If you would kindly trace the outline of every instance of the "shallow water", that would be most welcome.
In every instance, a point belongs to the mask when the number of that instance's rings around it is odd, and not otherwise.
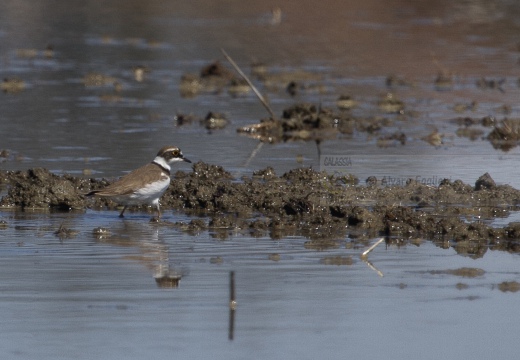
[[[321,167],[315,142],[290,142],[264,145],[236,133],[238,127],[257,122],[268,115],[252,94],[234,98],[226,92],[182,98],[179,92],[180,77],[222,57],[219,48],[225,48],[247,73],[252,61],[264,61],[273,72],[305,70],[319,79],[320,90],[307,90],[292,98],[282,88],[273,92],[260,86],[277,114],[292,104],[305,101],[333,108],[339,94],[350,93],[361,103],[355,115],[382,115],[375,104],[390,90],[385,86],[386,76],[394,74],[413,84],[390,89],[405,103],[410,115],[403,120],[388,114],[396,123],[387,132],[406,131],[407,144],[381,148],[367,134],[355,133],[352,137],[322,141],[320,154],[347,156],[353,161],[349,170],[362,180],[371,175],[395,178],[450,178],[472,183],[486,171],[499,183],[520,187],[517,174],[518,146],[504,153],[480,138],[473,141],[456,136],[456,116],[518,118],[518,38],[520,7],[513,1],[445,1],[416,5],[403,1],[323,1],[319,11],[301,2],[197,2],[103,2],[42,2],[4,1],[0,6],[0,77],[22,79],[27,87],[17,94],[0,94],[0,147],[11,152],[0,164],[3,169],[15,170],[41,166],[58,173],[89,174],[96,177],[115,177],[144,163],[164,144],[178,144],[189,159],[221,165],[239,176],[271,165],[279,174],[297,166]],[[238,233],[223,240],[209,231],[190,236],[171,227],[150,225],[148,214],[132,213],[120,221],[116,212],[52,213],[2,211],[0,217],[8,226],[0,231],[0,315],[4,318],[0,339],[1,358],[25,359],[88,358],[251,358],[311,358],[350,355],[365,358],[513,358],[519,318],[516,314],[517,293],[498,287],[503,281],[520,281],[518,255],[489,251],[480,259],[465,258],[422,239],[420,246],[379,246],[368,258],[383,277],[358,257],[365,248],[352,248],[350,239],[340,239],[340,247],[319,251],[304,248],[306,238],[250,238]],[[209,132],[199,125],[175,126],[174,117],[178,112],[205,116],[208,111],[223,112],[231,122],[225,129]],[[235,271],[237,302],[233,341],[229,341],[229,271]],[[82,79],[92,71],[116,78],[123,88],[118,94],[112,85],[85,86]],[[183,276],[177,289],[158,288],[154,277],[167,270]],[[433,271],[467,267],[482,269],[485,274],[471,279]],[[453,74],[453,88],[448,91],[436,91],[433,80],[441,70]],[[480,89],[474,84],[482,77],[505,81],[501,89]],[[420,139],[436,129],[445,135],[443,144],[435,147]],[[143,82],[136,82],[131,67],[144,64],[151,69]],[[61,224],[79,232],[71,238],[59,239],[54,233]],[[459,114],[452,109],[456,103],[468,104],[476,100],[478,107]],[[335,256],[353,260],[351,265],[326,265]],[[99,240],[91,231],[101,225],[112,234]],[[272,24],[271,8],[282,8],[281,23]],[[190,221],[181,214],[168,213],[167,221]],[[508,219],[497,219],[497,226],[519,218],[516,212]],[[55,50],[49,59],[42,52],[49,43]],[[498,108],[508,104],[512,110],[505,116]],[[21,50],[36,49],[36,54]]]
[[[304,249],[305,238],[289,238],[276,241],[266,238],[249,238],[234,236],[227,240],[219,240],[207,232],[191,236],[172,229],[147,223],[147,216],[133,214],[121,221],[115,212],[88,212],[84,214],[3,214],[11,226],[2,231],[3,243],[0,250],[2,268],[0,311],[4,319],[0,347],[5,358],[136,358],[148,356],[161,359],[175,356],[186,357],[245,358],[254,350],[255,358],[314,358],[345,353],[357,357],[475,358],[487,358],[495,354],[511,357],[516,353],[514,342],[519,321],[515,311],[517,294],[498,289],[500,282],[518,280],[518,255],[489,251],[483,258],[475,260],[456,255],[454,251],[437,248],[425,241],[418,246],[397,247],[380,245],[369,256],[369,260],[382,276],[358,257],[363,249],[350,248],[348,238],[338,248],[318,252]],[[229,340],[229,271],[235,271],[237,308],[235,318],[233,340]],[[154,279],[159,267],[182,275],[178,288],[170,289],[159,288]],[[442,271],[463,267],[482,269],[486,273],[475,278],[446,274]],[[69,239],[60,239],[52,233],[63,223],[80,233]],[[323,260],[334,256],[351,257],[351,265],[327,265]],[[97,239],[92,234],[93,224],[111,229],[108,239]]]
[[[272,165],[279,173],[298,166],[319,167],[318,151],[315,142],[290,142],[263,146],[248,164],[248,160],[258,141],[235,134],[238,127],[257,122],[268,115],[253,94],[234,98],[225,92],[182,99],[179,93],[180,76],[188,72],[198,73],[202,66],[218,59],[225,63],[219,49],[224,47],[247,72],[252,61],[262,61],[274,72],[306,70],[319,79],[307,85],[321,84],[323,89],[303,91],[293,99],[282,88],[274,92],[257,85],[267,95],[276,114],[294,103],[307,101],[333,108],[339,94],[350,94],[361,103],[355,114],[395,117],[377,111],[377,101],[390,90],[405,102],[406,110],[415,114],[383,131],[383,135],[405,130],[408,138],[405,146],[376,147],[376,137],[356,134],[350,139],[325,140],[320,146],[321,154],[373,156],[356,175],[362,180],[379,170],[378,157],[383,154],[399,158],[410,156],[439,155],[442,168],[424,158],[424,166],[440,177],[456,177],[470,183],[487,170],[498,182],[520,187],[519,181],[502,170],[513,167],[519,152],[517,146],[507,153],[509,161],[475,161],[473,155],[499,156],[503,154],[481,138],[473,141],[455,136],[456,127],[449,120],[462,116],[478,118],[490,115],[500,119],[505,116],[497,109],[503,105],[512,107],[508,117],[518,117],[517,51],[518,6],[506,1],[496,3],[490,10],[486,2],[473,1],[447,2],[416,6],[397,1],[391,5],[376,1],[323,3],[323,13],[309,12],[307,6],[289,3],[282,6],[282,22],[276,26],[269,23],[270,10],[280,4],[265,2],[245,6],[238,2],[208,4],[204,1],[168,4],[152,1],[142,4],[136,2],[124,7],[109,3],[100,6],[70,2],[66,5],[42,2],[38,7],[15,1],[7,1],[2,4],[0,38],[3,55],[0,61],[0,75],[5,78],[18,77],[26,82],[26,89],[18,94],[5,94],[0,105],[0,133],[5,134],[2,147],[12,153],[3,166],[6,170],[42,166],[57,172],[82,173],[112,177],[148,161],[161,145],[173,143],[179,145],[190,158],[216,164],[242,173]],[[178,112],[203,117],[210,111],[225,113],[231,123],[224,130],[209,132],[197,125],[176,127],[173,119]],[[122,88],[118,94],[110,83],[104,86],[85,86],[82,79],[93,71],[115,78]],[[452,91],[435,91],[434,80],[441,70],[453,75]],[[406,173],[421,175],[414,167],[396,161],[387,176],[400,176]],[[504,80],[503,90],[478,88],[474,83],[481,78]],[[435,130],[445,135],[443,145],[435,147],[420,139]],[[387,89],[385,79],[390,74],[406,80],[410,85]],[[151,68],[141,83],[135,80],[132,68],[140,64]],[[458,113],[453,110],[456,103],[468,104],[474,101],[478,104],[475,110]],[[48,43],[54,47],[53,57],[47,59],[43,52]],[[26,48],[37,51],[35,55],[26,54]],[[482,12],[495,15],[482,18]]]

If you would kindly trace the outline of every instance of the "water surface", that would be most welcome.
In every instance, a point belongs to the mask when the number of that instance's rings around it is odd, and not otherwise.
[[[513,1],[441,1],[419,4],[402,1],[324,1],[320,5],[292,2],[190,1],[98,2],[7,1],[0,4],[0,77],[23,79],[26,88],[21,92],[0,94],[0,147],[11,154],[0,163],[1,169],[18,170],[43,166],[55,172],[100,177],[116,177],[148,161],[165,144],[179,145],[190,160],[218,164],[240,176],[271,165],[278,174],[298,166],[320,167],[318,148],[314,142],[292,142],[258,145],[258,141],[236,134],[237,127],[255,123],[268,115],[252,93],[235,99],[226,92],[181,98],[178,84],[183,73],[195,73],[215,59],[225,63],[219,48],[225,48],[248,74],[252,62],[263,62],[274,72],[310,72],[321,90],[302,91],[294,99],[282,89],[273,92],[259,84],[277,114],[290,105],[305,101],[333,108],[339,94],[351,94],[362,104],[353,113],[359,116],[389,116],[396,124],[385,132],[405,131],[408,138],[405,146],[378,147],[376,138],[357,132],[349,138],[328,139],[320,144],[321,154],[352,156],[352,172],[363,181],[368,175],[403,177],[446,177],[472,183],[486,171],[499,183],[520,187],[517,174],[518,146],[506,152],[494,149],[487,140],[457,137],[453,117],[518,117],[518,38],[520,7]],[[379,246],[368,258],[384,277],[358,257],[369,244],[357,245],[351,238],[336,239],[340,246],[320,251],[305,248],[306,238],[255,238],[232,233],[224,240],[209,231],[188,235],[174,228],[150,224],[148,214],[131,213],[122,221],[115,212],[88,211],[83,213],[0,212],[8,227],[0,231],[0,310],[3,320],[0,344],[2,359],[226,358],[293,359],[343,357],[372,358],[468,359],[513,358],[518,328],[517,293],[499,284],[520,280],[518,255],[489,250],[479,259],[458,256],[452,248],[438,248],[426,239],[418,239],[419,246]],[[204,117],[208,111],[223,112],[231,122],[225,129],[210,132],[197,124],[177,127],[173,117],[180,112]],[[404,101],[409,117],[381,114],[375,104],[390,90]],[[229,271],[235,271],[237,302],[233,340],[229,340]],[[122,89],[118,93],[112,83],[99,86],[84,86],[85,75],[95,72],[115,78]],[[166,271],[183,276],[177,289],[161,289],[153,278]],[[450,91],[437,91],[433,80],[444,71],[454,80]],[[484,274],[470,279],[444,272],[466,267],[484,270]],[[435,130],[444,134],[443,144],[435,147],[420,139]],[[501,89],[476,87],[480,78],[504,80]],[[389,89],[384,82],[390,74],[406,80],[407,85]],[[62,224],[78,232],[74,237],[61,239],[54,234]],[[140,64],[151,68],[142,82],[136,81],[132,69]],[[459,113],[454,110],[455,104],[477,102],[477,108]],[[112,233],[101,240],[91,233],[99,225]],[[165,213],[168,221],[190,221],[182,214]],[[281,23],[273,23],[272,9],[279,6],[282,11]],[[326,265],[331,258],[347,259],[350,265]],[[54,48],[51,58],[43,53],[49,43]],[[502,112],[503,105],[511,106],[508,115]],[[187,163],[178,169],[190,171]]]

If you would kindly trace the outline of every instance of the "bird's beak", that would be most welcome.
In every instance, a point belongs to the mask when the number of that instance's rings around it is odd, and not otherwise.
[[[182,160],[189,163],[192,163],[192,161],[188,159],[183,157]]]

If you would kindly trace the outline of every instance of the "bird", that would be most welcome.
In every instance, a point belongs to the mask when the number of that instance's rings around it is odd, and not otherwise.
[[[91,191],[84,196],[96,196],[104,198],[108,198],[124,206],[119,215],[122,218],[127,207],[133,205],[148,204],[156,206],[159,220],[161,214],[159,203],[159,199],[166,191],[170,183],[170,173],[171,169],[170,165],[175,162],[186,162],[191,163],[191,161],[183,156],[182,150],[175,146],[164,146],[158,152],[155,158],[149,163],[128,173],[115,182],[102,189]]]

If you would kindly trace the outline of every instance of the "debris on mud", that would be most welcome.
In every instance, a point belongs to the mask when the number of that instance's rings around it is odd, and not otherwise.
[[[196,116],[197,115],[189,114],[177,113],[173,118],[173,119],[175,126],[181,126],[190,125],[194,123],[199,123],[203,120]]]
[[[251,74],[255,79],[261,81],[264,87],[271,92],[279,92],[283,90],[292,96],[295,96],[302,92],[314,92],[321,93],[325,92],[325,87],[319,83],[322,78],[320,74],[310,72],[305,70],[279,71],[269,71],[267,66],[259,64],[252,65]]]
[[[442,275],[446,274],[451,275],[468,278],[472,278],[484,276],[485,272],[483,269],[477,268],[472,268],[464,267],[462,268],[455,269],[439,270],[435,270],[429,271],[430,274],[435,275]]]
[[[338,266],[345,265],[349,266],[354,264],[352,257],[348,256],[347,257],[337,256],[327,256],[320,260],[321,264],[328,265],[334,265]]]
[[[499,284],[498,285],[498,289],[503,292],[515,292],[520,291],[520,283],[519,283],[515,281],[505,281]]]
[[[236,85],[242,84],[242,80],[235,76],[233,72],[224,66],[218,61],[216,61],[204,67],[203,67],[198,75],[194,74],[185,74],[181,76],[180,91],[181,96],[186,98],[193,97],[201,93],[220,93],[225,87],[230,87],[237,91]]]
[[[99,87],[112,85],[116,86],[118,84],[118,80],[114,77],[100,73],[94,72],[85,75],[82,80],[84,85],[87,87]]]
[[[480,129],[471,128],[467,127],[461,127],[456,130],[456,135],[459,137],[465,137],[473,141],[474,141],[482,137],[484,133],[484,131]]]
[[[451,74],[446,71],[442,71],[440,72],[439,72],[434,82],[435,88],[438,91],[447,91],[452,89],[453,85],[453,79]]]
[[[182,75],[180,85],[180,95],[187,98],[196,96],[201,93],[211,94],[212,93],[219,94],[226,90],[231,96],[235,97],[247,94],[251,92],[251,88],[243,78],[239,77],[232,71],[223,65],[218,60],[203,67],[198,74],[188,73]],[[302,92],[311,92],[324,93],[327,89],[320,83],[321,75],[302,70],[294,71],[270,71],[266,65],[262,64],[251,64],[251,74],[255,80],[260,81],[266,90],[273,92],[277,92],[284,91],[291,96],[295,96]]]
[[[241,79],[239,79],[233,78],[228,85],[228,92],[231,96],[236,97],[246,95],[251,91],[251,89],[245,80]]]
[[[482,118],[460,117],[456,118],[451,121],[452,122],[460,126],[468,127],[473,126],[491,127],[495,125],[497,121],[494,117],[490,116],[487,116]]]
[[[223,129],[227,126],[228,122],[227,118],[223,114],[219,113],[209,112],[206,116],[202,121],[202,123],[206,129],[211,130]]]
[[[393,113],[404,114],[405,105],[404,104],[401,100],[397,99],[395,95],[391,93],[387,93],[385,97],[378,102],[378,106],[383,112],[388,113]]]
[[[510,115],[513,110],[511,106],[507,104],[504,104],[494,109],[496,112],[505,115]]]
[[[473,140],[480,138],[488,140],[494,148],[504,151],[508,151],[520,144],[520,119],[516,118],[506,118],[499,120],[492,116],[487,116],[482,118],[460,117],[453,119],[452,122],[460,126],[456,132],[457,136],[467,137]],[[492,126],[492,130],[486,135],[484,135],[484,128],[488,128]]]
[[[398,145],[396,144],[405,145],[406,143],[407,137],[405,133],[398,131],[391,134],[385,135],[380,136],[377,140],[377,146],[383,148]]]
[[[257,236],[280,238],[292,235],[304,236],[310,239],[304,246],[315,249],[335,248],[348,237],[357,241],[365,241],[376,236],[385,236],[389,243],[413,243],[419,238],[427,238],[442,247],[453,247],[459,254],[479,258],[489,249],[497,249],[520,253],[520,223],[511,223],[501,228],[492,227],[485,222],[498,217],[507,217],[511,211],[520,211],[520,191],[507,185],[497,185],[489,174],[484,174],[472,186],[459,181],[442,180],[438,186],[430,186],[411,179],[404,185],[380,186],[377,178],[369,186],[346,183],[335,176],[305,168],[296,168],[278,177],[271,168],[255,172],[251,177],[236,179],[222,167],[199,162],[194,164],[192,172],[177,171],[169,188],[161,200],[161,209],[174,209],[191,215],[207,217],[210,221],[196,220],[177,228],[192,233],[207,230],[218,238],[225,238],[233,233],[242,232]],[[86,200],[82,195],[91,190],[106,186],[110,181],[78,178],[67,175],[57,176],[42,168],[25,171],[1,173],[2,182],[8,186],[7,194],[0,200],[1,207],[42,208],[63,210],[91,208],[99,209],[114,208],[118,205],[106,199]]]
[[[56,232],[53,233],[61,239],[68,238],[72,238],[76,236],[79,232],[79,231],[65,227],[62,223]]]
[[[349,137],[356,131],[372,134],[379,132],[383,127],[391,126],[394,122],[387,117],[372,116],[368,117],[355,117],[347,111],[357,107],[358,102],[349,95],[340,95],[336,102],[339,113],[314,104],[304,103],[296,104],[284,110],[281,118],[277,118],[270,110],[271,117],[261,120],[257,123],[238,128],[237,132],[261,141],[272,143],[284,141],[320,141],[344,135]],[[187,74],[182,76],[180,88],[181,95],[186,97],[195,96],[200,92],[209,93],[219,93],[226,89],[233,96],[250,91],[252,84],[248,84],[246,79],[239,78],[217,61],[208,65],[201,70],[199,75]],[[282,72],[270,73],[265,65],[259,64],[252,66],[252,74],[268,91],[277,91],[284,88],[291,96],[295,96],[302,91],[316,90],[321,93],[325,90],[316,82],[320,79],[319,75],[306,72]],[[405,104],[392,93],[387,93],[377,104],[380,112],[391,117],[401,116],[405,115]],[[209,115],[203,122],[208,130],[227,126],[227,120],[223,117],[216,118]],[[381,138],[378,145],[383,147],[396,145],[395,140],[403,146],[406,142],[406,135],[401,132],[397,137]],[[177,125],[193,122],[193,118],[189,116],[176,116]]]
[[[407,79],[393,75],[388,75],[385,81],[386,86],[390,88],[401,87],[411,87],[416,85],[412,82],[407,80]]]
[[[503,79],[487,79],[483,77],[479,79],[476,82],[477,87],[483,89],[498,89],[501,93],[505,92],[503,88],[504,83],[505,85],[506,79],[502,78]]]
[[[102,227],[98,227],[94,229],[93,229],[92,233],[96,239],[97,238],[98,240],[111,236],[111,231],[107,228]]]
[[[41,50],[35,49],[37,48],[20,48],[16,49],[16,56],[21,59],[28,59],[32,60],[36,58],[49,59],[54,57],[54,49],[52,44],[48,44],[45,49]]]
[[[26,86],[25,82],[22,80],[18,78],[4,78],[2,82],[0,84],[0,89],[4,92],[13,94],[18,93],[24,90]]]
[[[444,142],[444,139],[445,135],[441,133],[439,133],[437,129],[433,130],[430,134],[426,136],[420,139],[424,141],[435,147],[441,146]]]
[[[384,127],[390,126],[393,122],[391,119],[384,117],[371,117],[365,118],[359,117],[355,117],[346,112],[337,112],[308,103],[300,103],[292,106],[284,110],[281,119],[271,119],[273,118],[262,119],[259,123],[245,126],[238,128],[237,132],[259,140],[265,142],[274,143],[282,141],[294,141],[301,140],[305,141],[331,139],[340,136],[350,136],[355,131],[363,132],[371,134],[376,134]],[[403,141],[401,137],[398,141]]]
[[[225,128],[229,122],[224,114],[213,112],[208,112],[204,118],[200,118],[192,114],[184,114],[180,113],[175,115],[173,119],[176,126],[183,126],[187,125],[198,124],[204,127],[208,130],[216,130]]]
[[[454,111],[458,113],[462,113],[468,111],[476,111],[478,106],[478,104],[476,101],[472,101],[472,102],[468,104],[464,103],[456,103],[453,108]]]
[[[507,151],[515,147],[519,144],[520,138],[520,119],[504,119],[492,129],[487,138],[495,149],[499,149],[505,151]]]
[[[349,95],[340,95],[336,102],[336,105],[339,109],[344,110],[350,110],[358,105],[358,102],[355,100]]]

